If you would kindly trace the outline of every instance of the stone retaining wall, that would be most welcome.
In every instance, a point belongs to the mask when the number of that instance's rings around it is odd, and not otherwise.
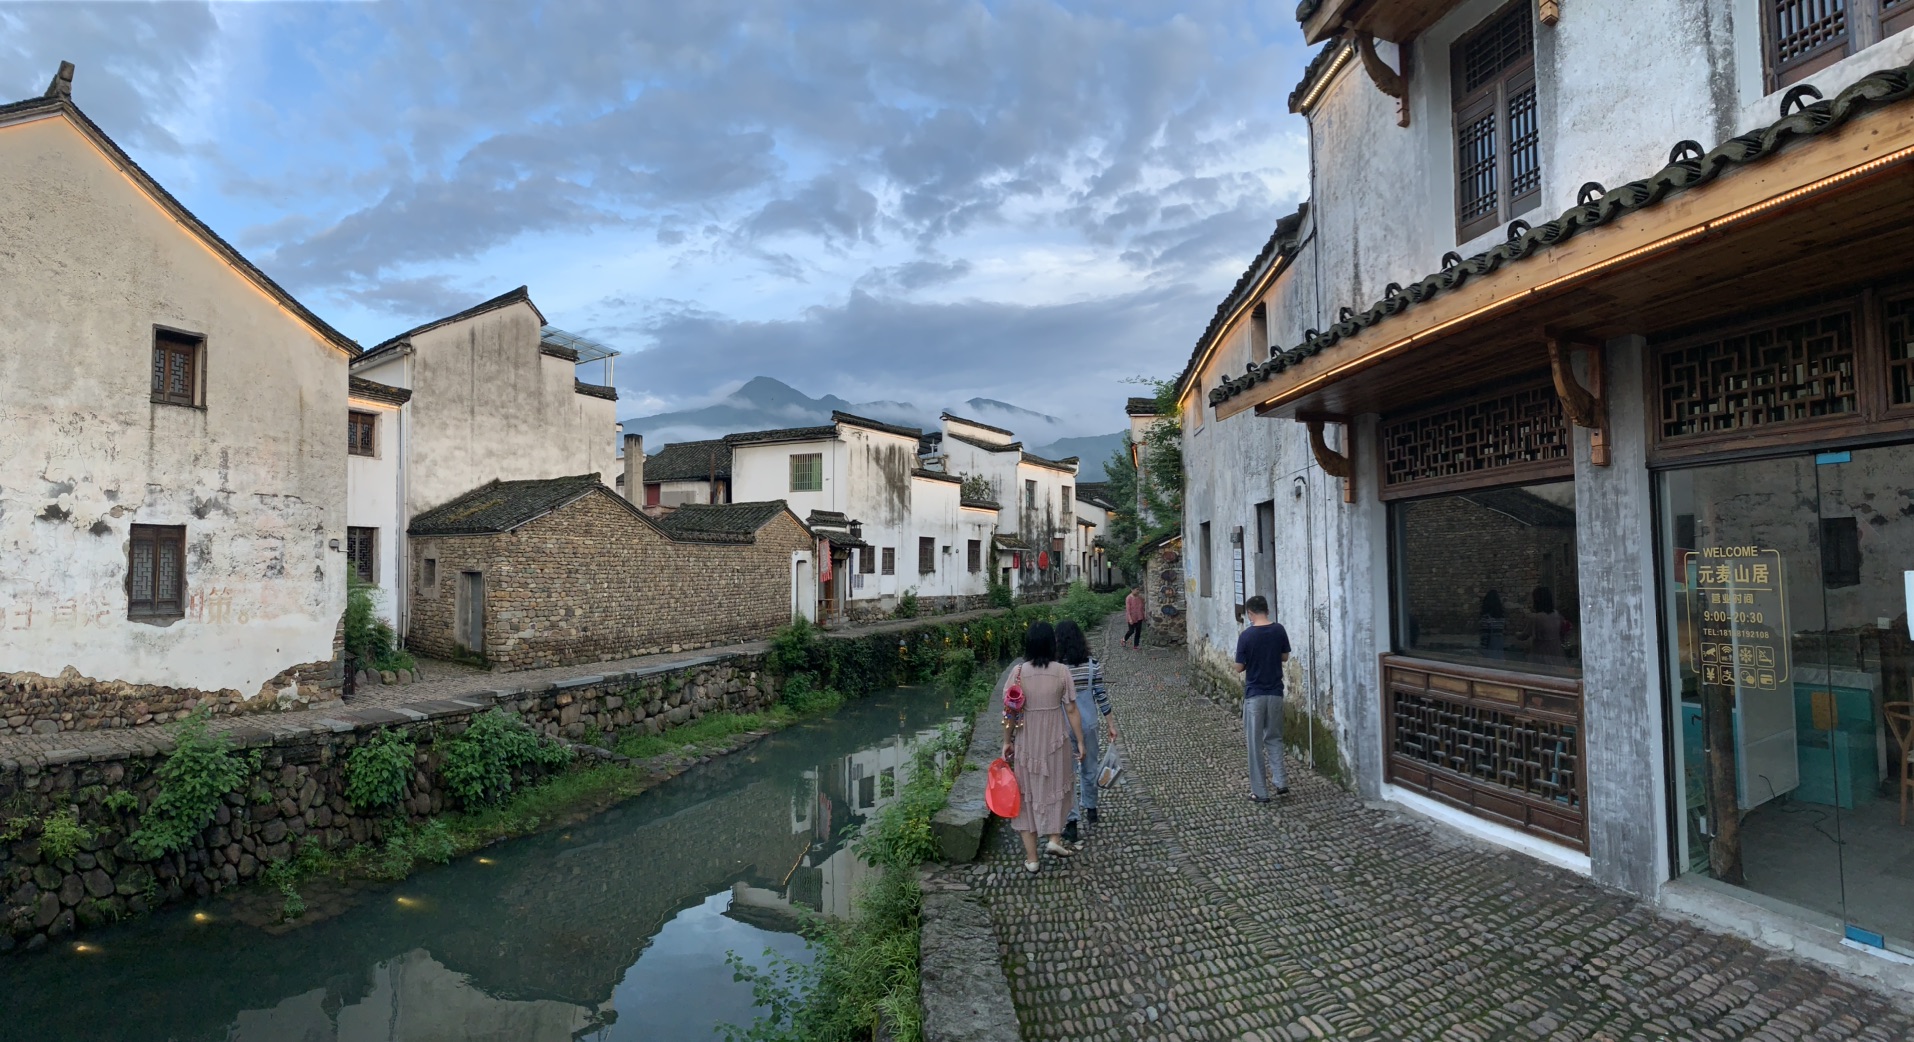
[[[43,946],[87,927],[255,879],[271,863],[287,859],[308,843],[334,850],[382,838],[393,812],[358,813],[345,799],[345,764],[354,747],[388,727],[412,733],[419,749],[415,772],[399,815],[415,823],[457,805],[439,782],[433,739],[462,732],[474,715],[496,704],[511,710],[547,735],[577,741],[593,727],[608,737],[636,727],[654,734],[718,710],[761,710],[777,699],[777,684],[763,669],[762,655],[735,657],[520,689],[499,690],[392,710],[366,708],[298,724],[243,724],[228,731],[236,747],[257,754],[257,765],[239,791],[228,794],[212,825],[186,850],[148,861],[137,857],[128,839],[141,812],[112,809],[106,799],[117,792],[134,792],[143,811],[159,792],[156,772],[172,746],[159,734],[144,748],[93,753],[64,749],[24,762],[0,760],[0,836],[21,833],[0,843],[0,951]],[[73,856],[53,859],[41,851],[42,821],[69,808],[91,835]]]

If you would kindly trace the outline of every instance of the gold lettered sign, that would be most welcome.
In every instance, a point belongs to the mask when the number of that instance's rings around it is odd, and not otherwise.
[[[1746,690],[1776,691],[1790,682],[1790,643],[1782,563],[1779,551],[1748,546],[1702,548],[1686,553],[1697,664],[1702,684]]]

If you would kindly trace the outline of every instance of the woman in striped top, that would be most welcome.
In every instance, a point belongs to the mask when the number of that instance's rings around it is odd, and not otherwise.
[[[1117,733],[1099,662],[1090,653],[1087,639],[1076,621],[1065,619],[1056,625],[1058,661],[1070,668],[1080,715],[1083,721],[1084,754],[1078,761],[1078,802],[1083,818],[1094,824],[1099,820],[1097,783],[1101,756],[1095,719],[1102,719],[1109,740],[1116,741]],[[1077,809],[1073,809],[1063,835],[1069,841],[1076,841],[1079,828]]]

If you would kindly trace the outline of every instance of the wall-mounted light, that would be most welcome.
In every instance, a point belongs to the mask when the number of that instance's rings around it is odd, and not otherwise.
[[[1305,494],[1307,483],[1305,477],[1298,476],[1293,479],[1292,486],[1293,498],[1300,500]]]

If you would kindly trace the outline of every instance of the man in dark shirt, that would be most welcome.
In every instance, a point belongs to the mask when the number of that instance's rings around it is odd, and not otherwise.
[[[1239,636],[1235,657],[1236,670],[1245,675],[1243,716],[1248,752],[1251,800],[1265,804],[1271,799],[1267,785],[1272,783],[1276,795],[1287,794],[1283,757],[1283,666],[1292,649],[1285,629],[1269,619],[1267,599],[1255,594],[1245,604],[1249,625]]]

